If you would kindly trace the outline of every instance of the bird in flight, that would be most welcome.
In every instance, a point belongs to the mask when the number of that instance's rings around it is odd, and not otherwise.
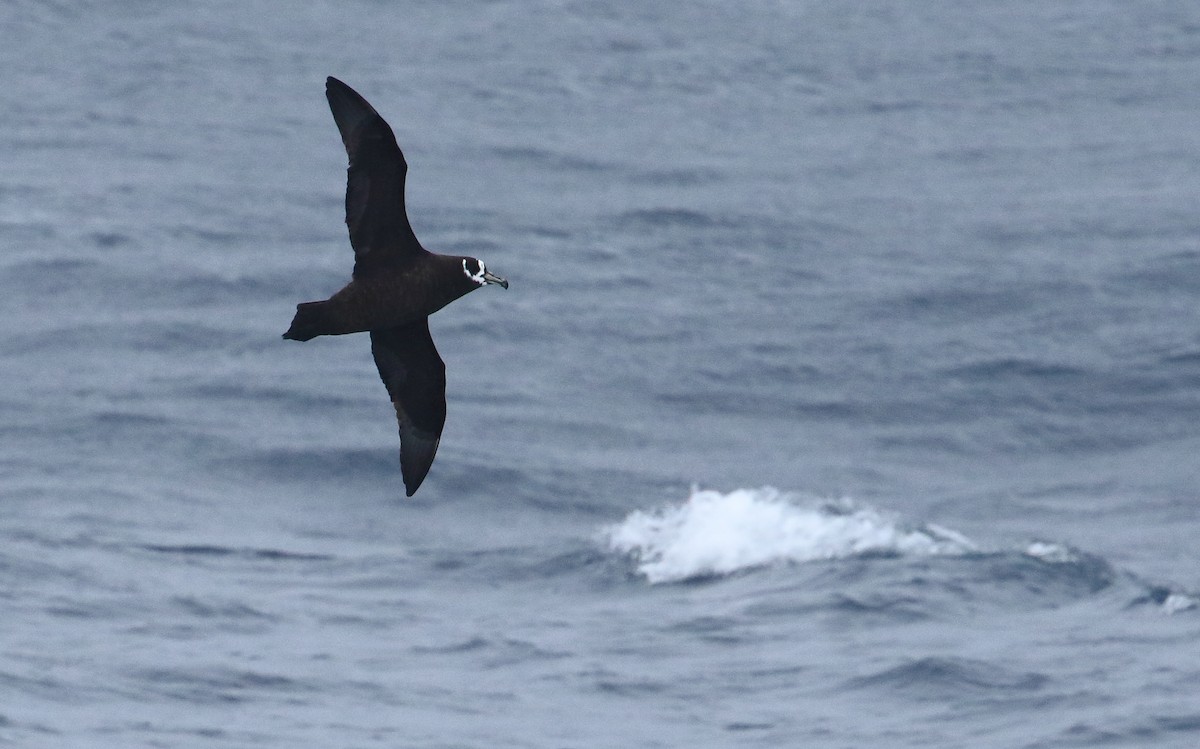
[[[346,198],[346,221],[355,258],[351,281],[327,300],[300,303],[284,339],[307,341],[318,336],[369,332],[374,360],[394,407],[399,428],[401,470],[407,496],[412,496],[425,478],[434,459],[446,417],[445,366],[431,338],[427,317],[459,297],[490,283],[508,289],[508,281],[490,272],[482,261],[471,257],[435,254],[424,249],[414,235],[405,211],[404,194],[407,164],[389,125],[361,95],[334,77],[326,80],[326,96],[349,158]]]

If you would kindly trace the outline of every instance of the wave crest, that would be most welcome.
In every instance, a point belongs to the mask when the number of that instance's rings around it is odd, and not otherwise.
[[[958,533],[934,526],[907,528],[869,507],[801,504],[796,496],[767,487],[759,489],[737,489],[727,494],[694,488],[686,502],[652,511],[635,511],[605,532],[610,549],[633,557],[639,571],[651,583],[675,582],[716,575],[783,562],[804,562],[880,553],[924,556],[973,552],[975,545]]]

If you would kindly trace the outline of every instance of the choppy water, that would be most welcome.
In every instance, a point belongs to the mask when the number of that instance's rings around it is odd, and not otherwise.
[[[0,348],[0,743],[23,747],[812,747],[1193,747],[1200,741],[1200,579],[1197,564],[1200,417],[1200,8],[1182,3],[709,3],[638,5],[613,2],[63,3],[22,0],[0,8]],[[409,216],[430,249],[478,255],[513,284],[473,294],[436,315],[431,326],[449,371],[449,418],[437,461],[416,499],[403,500],[392,414],[362,335],[298,345],[280,340],[296,302],[326,296],[346,280],[352,260],[341,218],[345,157],[321,93],[329,73],[360,89],[390,121],[410,162]]]

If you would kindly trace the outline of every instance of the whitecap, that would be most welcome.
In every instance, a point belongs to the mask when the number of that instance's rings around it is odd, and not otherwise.
[[[1034,541],[1027,546],[1023,553],[1027,556],[1035,558],[1048,563],[1062,564],[1073,563],[1079,561],[1079,556],[1074,550],[1067,546],[1056,543],[1040,541]]]
[[[1171,614],[1193,609],[1197,606],[1197,600],[1190,596],[1178,593],[1170,593],[1163,601],[1161,605],[1164,612]]]
[[[798,497],[768,487],[757,489],[737,489],[729,493],[694,488],[685,502],[651,511],[634,511],[620,523],[604,530],[609,548],[634,558],[638,571],[652,583],[672,582],[713,575],[726,575],[737,571],[783,562],[797,563],[879,553],[924,556],[968,553],[976,547],[962,535],[941,527],[908,528],[872,508],[845,503],[835,506],[813,502],[804,503]]]

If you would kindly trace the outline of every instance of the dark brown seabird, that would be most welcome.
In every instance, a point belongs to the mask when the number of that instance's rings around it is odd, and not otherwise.
[[[427,317],[456,299],[484,285],[497,284],[507,289],[508,281],[489,272],[482,261],[469,257],[434,254],[421,247],[406,216],[404,193],[407,164],[389,125],[364,98],[340,80],[328,77],[325,93],[349,158],[346,200],[346,221],[355,258],[351,281],[327,300],[298,304],[294,320],[282,338],[307,342],[317,336],[369,332],[375,363],[393,404],[399,425],[401,469],[407,495],[412,497],[427,475],[437,450],[446,415],[445,366],[432,341]]]

